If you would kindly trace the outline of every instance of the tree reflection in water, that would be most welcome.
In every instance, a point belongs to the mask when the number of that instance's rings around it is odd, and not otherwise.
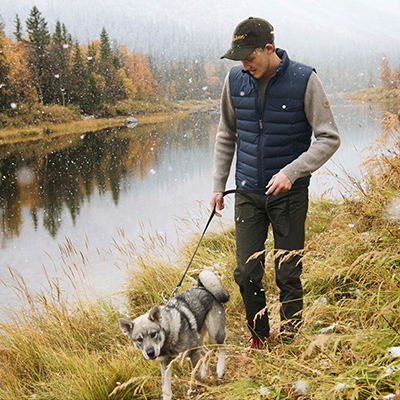
[[[210,125],[215,118],[198,117],[167,123],[137,127],[132,130],[124,128],[103,130],[80,135],[59,137],[55,139],[4,145],[0,147],[0,156],[1,180],[0,185],[1,231],[4,245],[7,240],[19,235],[22,225],[29,222],[33,224],[36,232],[39,222],[43,225],[50,235],[55,238],[62,228],[62,211],[67,208],[74,224],[79,217],[82,206],[90,203],[91,198],[95,193],[102,197],[109,191],[116,206],[120,202],[121,190],[129,190],[129,181],[135,179],[145,180],[161,151],[172,145],[178,148],[200,146],[203,141],[208,145],[210,141]],[[24,221],[22,215],[23,208],[28,208],[31,221]],[[41,222],[39,214],[43,216]]]

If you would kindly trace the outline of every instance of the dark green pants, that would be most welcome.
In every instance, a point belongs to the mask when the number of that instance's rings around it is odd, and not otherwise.
[[[301,312],[303,308],[303,292],[300,277],[302,270],[301,254],[304,247],[305,233],[305,223],[308,207],[308,188],[303,188],[272,196],[268,196],[240,191],[235,197],[236,252],[237,262],[237,267],[234,272],[235,281],[239,286],[245,307],[248,326],[253,336],[264,338],[268,337],[270,330],[264,290],[262,284],[265,254],[263,253],[256,257],[249,260],[252,256],[264,250],[270,224],[272,223],[275,251],[275,276],[277,285],[280,289],[281,315],[281,320],[287,322],[289,330],[293,330],[301,321]]]

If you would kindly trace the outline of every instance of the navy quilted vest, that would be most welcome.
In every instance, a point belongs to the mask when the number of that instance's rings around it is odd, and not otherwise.
[[[309,77],[313,69],[303,64],[290,60],[284,50],[276,49],[277,54],[282,60],[275,75],[269,82],[265,93],[264,110],[261,112],[261,106],[258,82],[250,73],[243,71],[242,65],[231,69],[229,77],[230,90],[236,112],[237,144],[236,185],[246,189],[255,189],[264,188],[272,176],[308,149],[311,143],[312,128],[308,122],[304,110],[304,96]],[[309,186],[310,175],[299,179],[293,184],[292,189]]]

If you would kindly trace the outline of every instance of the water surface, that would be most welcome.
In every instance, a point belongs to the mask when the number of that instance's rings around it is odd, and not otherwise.
[[[164,235],[174,242],[179,219],[189,215],[198,216],[200,202],[207,208],[212,188],[211,176],[213,157],[213,146],[219,115],[197,115],[183,120],[132,129],[120,128],[33,142],[26,144],[0,145],[1,181],[0,185],[1,235],[0,281],[11,284],[9,268],[19,272],[26,283],[35,291],[47,285],[44,270],[51,276],[57,276],[59,268],[65,263],[65,253],[72,259],[71,248],[78,250],[73,256],[79,258],[81,253],[91,255],[86,262],[91,265],[99,288],[112,291],[117,290],[123,283],[123,273],[118,267],[118,256],[112,249],[113,240],[118,237],[118,230],[122,230],[127,237],[137,237],[143,230]],[[375,139],[380,127],[381,112],[364,105],[348,104],[339,98],[331,100],[342,138],[342,145],[331,161],[312,178],[311,194],[338,196],[343,189],[335,178],[327,175],[327,170],[342,177],[345,173],[356,174],[359,163],[366,154],[361,151]],[[16,296],[3,284],[0,288],[0,303],[14,306]],[[232,202],[228,199],[224,219],[229,222],[232,217]],[[230,176],[227,188],[233,188],[234,176]]]

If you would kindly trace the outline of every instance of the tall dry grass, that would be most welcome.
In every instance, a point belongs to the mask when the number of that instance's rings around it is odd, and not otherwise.
[[[193,286],[201,269],[210,267],[216,271],[231,294],[231,299],[227,305],[228,353],[226,376],[220,381],[213,374],[202,384],[192,386],[189,363],[185,358],[174,362],[173,391],[175,398],[214,399],[377,399],[400,398],[400,359],[397,353],[400,345],[400,219],[397,211],[400,182],[400,157],[399,121],[397,116],[387,115],[383,122],[384,131],[381,140],[374,145],[377,154],[366,161],[362,180],[349,179],[353,190],[339,201],[316,199],[311,203],[307,227],[307,243],[304,255],[304,271],[305,305],[302,330],[298,338],[290,345],[282,345],[272,337],[269,351],[258,351],[249,357],[246,350],[248,334],[244,326],[244,312],[240,294],[232,276],[235,263],[235,229],[213,223],[213,229],[204,238],[181,290]],[[20,297],[22,307],[18,310],[9,310],[7,319],[0,324],[0,398],[5,400],[28,399],[160,399],[161,385],[158,362],[146,362],[120,332],[117,323],[118,316],[135,318],[153,305],[165,302],[173,291],[195,248],[203,226],[190,220],[182,223],[194,227],[193,237],[175,249],[163,235],[143,234],[135,238],[128,238],[122,230],[115,241],[113,253],[127,271],[125,295],[122,306],[117,295],[108,297],[96,295],[96,289],[89,286],[90,277],[86,271],[90,263],[86,255],[74,249],[68,241],[62,246],[63,265],[58,267],[59,276],[48,279],[48,290],[32,295],[22,276],[15,271],[9,271],[14,280],[11,284]],[[279,306],[272,268],[273,254],[270,239],[266,247],[266,271],[264,278],[273,331],[279,329]],[[211,345],[213,369],[215,364],[214,350]],[[65,290],[66,286],[76,288],[73,292]]]

